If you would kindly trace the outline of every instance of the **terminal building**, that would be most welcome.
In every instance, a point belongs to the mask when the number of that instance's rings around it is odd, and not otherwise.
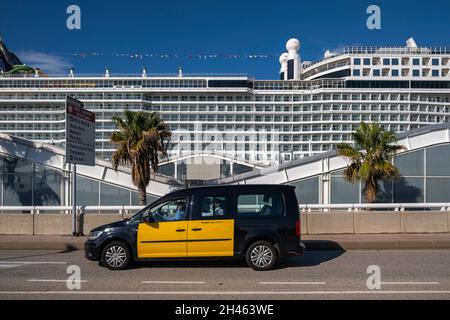
[[[351,184],[344,179],[343,172],[347,163],[334,150],[308,157],[223,178],[191,183],[184,180],[162,175],[154,175],[147,189],[148,202],[177,189],[192,185],[225,184],[262,184],[269,183],[295,185],[300,206],[345,204],[352,205],[364,203],[361,183]],[[64,149],[51,145],[34,142],[0,133],[0,207],[27,206],[71,206],[70,169],[64,160]],[[380,195],[376,202],[388,204],[409,203],[434,203],[441,207],[450,207],[450,124],[437,124],[399,134],[399,143],[405,146],[405,150],[393,158],[394,163],[400,170],[401,178],[394,181],[382,182]],[[77,195],[80,206],[134,206],[139,205],[137,190],[131,182],[130,170],[122,168],[116,173],[112,168],[110,162],[97,159],[95,167],[77,165]]]
[[[188,185],[219,183],[287,183],[296,185],[300,202],[305,204],[362,203],[361,186],[348,184],[341,175],[346,162],[334,153],[338,143],[351,141],[351,134],[361,122],[378,122],[387,129],[396,131],[407,150],[395,158],[403,177],[401,181],[385,182],[380,202],[450,202],[450,175],[447,163],[450,159],[449,131],[450,107],[450,47],[418,47],[412,38],[404,47],[348,47],[336,52],[326,52],[321,60],[313,62],[301,59],[300,41],[291,38],[286,45],[286,53],[281,53],[279,80],[258,80],[246,75],[188,75],[181,71],[171,76],[152,74],[145,69],[135,76],[116,75],[107,68],[102,75],[81,75],[72,70],[66,75],[47,75],[42,73],[15,75],[0,71],[1,195],[2,205],[68,205],[70,200],[68,167],[64,164],[65,120],[65,102],[67,95],[81,100],[86,108],[96,113],[96,143],[97,165],[93,168],[80,166],[78,192],[88,205],[121,204],[137,204],[137,194],[126,168],[116,174],[111,168],[110,161],[114,148],[109,136],[116,129],[111,118],[127,109],[159,113],[173,132],[168,158],[161,161],[158,171],[147,190],[150,197],[158,197],[174,189]]]

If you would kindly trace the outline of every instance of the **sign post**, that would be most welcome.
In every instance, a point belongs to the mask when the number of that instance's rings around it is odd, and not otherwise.
[[[95,114],[89,111],[84,109],[82,102],[73,98],[68,96],[66,99],[66,155],[66,163],[70,163],[72,168],[72,235],[77,236],[76,219],[76,165],[79,164],[90,166],[95,166]]]

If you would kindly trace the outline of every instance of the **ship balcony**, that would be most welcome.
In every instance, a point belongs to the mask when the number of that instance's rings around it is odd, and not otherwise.
[[[408,68],[402,68],[401,71],[401,75],[402,77],[406,77],[410,76],[410,69]]]

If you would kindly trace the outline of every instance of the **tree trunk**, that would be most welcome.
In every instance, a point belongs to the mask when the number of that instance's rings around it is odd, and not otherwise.
[[[146,197],[146,191],[145,189],[139,188],[139,199],[140,205],[146,206],[145,205],[147,204]]]
[[[370,181],[367,181],[364,189],[365,201],[367,204],[371,204],[375,202],[377,197],[378,190],[377,186]],[[371,211],[371,209],[367,207],[367,211]]]

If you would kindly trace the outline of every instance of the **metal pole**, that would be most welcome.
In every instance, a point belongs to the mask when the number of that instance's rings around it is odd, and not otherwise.
[[[76,224],[77,220],[76,213],[76,164],[72,164],[72,234],[73,236],[77,236]]]

